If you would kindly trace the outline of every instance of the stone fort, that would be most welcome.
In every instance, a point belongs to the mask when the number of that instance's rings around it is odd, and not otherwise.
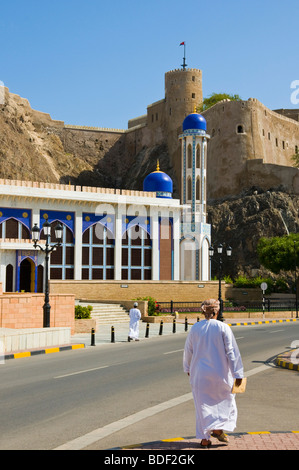
[[[270,110],[254,97],[247,100],[233,101],[223,100],[202,113],[207,122],[207,131],[210,136],[208,147],[207,182],[208,200],[217,199],[239,194],[245,188],[258,187],[264,190],[281,187],[289,193],[299,194],[299,170],[293,166],[292,156],[298,152],[299,142],[299,110],[291,109]],[[111,171],[117,171],[117,165],[123,154],[130,155],[127,165],[134,163],[134,157],[144,149],[163,145],[167,150],[170,166],[173,168],[179,195],[181,191],[181,153],[179,137],[183,120],[189,114],[203,101],[202,84],[202,71],[197,69],[177,69],[165,73],[165,98],[148,105],[146,114],[129,120],[127,130],[82,127],[61,124],[60,130],[57,128],[66,152],[75,152],[78,147],[84,147],[87,153],[92,152],[94,147],[102,145],[106,154],[110,156]]]

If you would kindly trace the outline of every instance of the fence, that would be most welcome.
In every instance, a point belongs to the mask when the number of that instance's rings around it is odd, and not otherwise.
[[[291,299],[284,299],[274,298],[276,299],[265,298],[264,306],[262,301],[258,302],[241,302],[233,301],[235,302],[227,301],[223,301],[223,310],[226,312],[239,312],[246,311],[251,312],[264,310],[268,312],[275,311],[291,311],[296,310],[296,301]],[[171,301],[169,302],[157,302],[158,306],[158,311],[161,313],[172,313],[176,312],[181,313],[187,313],[200,312],[202,301],[186,302],[175,302]]]

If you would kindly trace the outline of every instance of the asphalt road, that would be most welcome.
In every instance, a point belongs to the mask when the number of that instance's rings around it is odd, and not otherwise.
[[[187,376],[182,372],[182,354],[187,332],[170,336],[156,337],[138,342],[109,344],[80,350],[6,361],[0,368],[0,449],[60,449],[64,448],[91,449],[106,449],[155,440],[195,435],[194,408]],[[282,431],[299,430],[299,417],[297,411],[298,372],[274,367],[272,360],[274,356],[289,349],[292,342],[299,339],[299,323],[284,323],[264,325],[232,327],[241,351],[245,371],[249,374],[246,394],[237,397],[239,415],[237,432],[262,431]]]

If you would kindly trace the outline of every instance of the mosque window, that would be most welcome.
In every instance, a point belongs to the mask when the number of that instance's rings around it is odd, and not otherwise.
[[[192,168],[192,146],[190,145],[188,145],[188,161],[187,159],[188,164],[188,168]]]
[[[133,226],[126,231],[122,240],[122,280],[151,280],[151,268],[152,264],[151,259],[152,249],[150,236],[144,229],[139,226]]]
[[[93,280],[110,280],[114,279],[114,238],[112,233],[103,225],[99,223],[93,225],[83,233],[82,242],[82,279]]]
[[[9,218],[0,224],[0,238],[29,240],[30,238],[30,232],[29,230],[24,224],[17,220],[13,218]]]
[[[200,178],[198,177],[196,181],[196,200],[200,200]]]
[[[8,292],[13,292],[13,266],[10,264],[6,266],[6,286],[5,291]]]
[[[200,168],[200,146],[198,145],[196,149],[196,167],[199,168]]]
[[[285,149],[285,141],[282,141],[282,148]]]
[[[74,279],[74,237],[72,232],[69,227],[62,223],[63,229],[62,241],[62,245],[52,252],[50,256],[50,279],[59,279],[61,280]],[[51,222],[51,244],[55,244],[57,241],[55,237],[55,227],[57,224],[57,220]],[[43,230],[41,233],[41,240],[45,240],[45,236]]]
[[[187,183],[187,200],[190,201],[191,201],[192,197],[192,184],[191,179],[189,176]]]
[[[244,129],[243,125],[238,125],[237,128],[237,133],[242,134],[244,133]]]
[[[192,93],[192,99],[195,99],[196,96],[195,93]]]
[[[295,145],[295,153],[297,156],[298,152],[298,147],[299,146]]]

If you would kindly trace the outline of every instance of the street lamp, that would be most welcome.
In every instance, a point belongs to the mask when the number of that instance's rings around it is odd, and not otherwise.
[[[295,297],[296,295],[295,300],[296,314],[296,318],[298,318],[298,297],[297,280],[297,259],[296,246],[296,242],[294,239],[294,246],[295,264]]]
[[[40,229],[36,223],[32,229],[32,238],[33,244],[35,249],[38,248],[45,253],[45,299],[43,309],[44,316],[43,320],[43,324],[44,328],[50,328],[50,311],[51,307],[49,301],[49,256],[57,247],[61,246],[63,229],[62,225],[58,223],[55,229],[55,234],[57,242],[50,246],[51,236],[51,226],[47,220],[43,225],[43,230],[46,237],[46,242],[45,247],[40,246],[38,243],[40,239]]]
[[[218,314],[217,318],[218,320],[223,322],[224,321],[223,314],[223,303],[221,289],[222,272],[222,268],[223,260],[222,262],[223,249],[223,245],[219,244],[217,248],[218,257],[215,260],[214,255],[214,247],[210,246],[209,250],[210,260],[215,262],[218,263],[219,281],[219,291],[218,298],[220,305],[219,313]],[[229,245],[226,248],[226,254],[229,258],[232,254],[232,249]]]

